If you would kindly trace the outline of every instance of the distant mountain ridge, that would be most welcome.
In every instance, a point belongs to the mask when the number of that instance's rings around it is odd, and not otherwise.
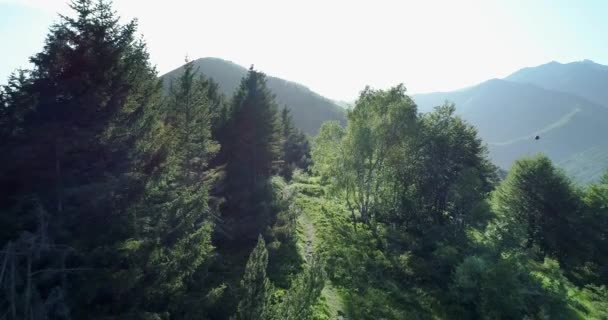
[[[563,64],[555,61],[535,67],[522,69],[505,78],[507,80],[522,83],[530,83],[546,89],[569,93],[586,99],[592,102],[608,107],[608,66],[598,64],[590,60],[581,61]]]
[[[300,84],[267,75],[267,84],[269,88],[275,95],[279,107],[287,106],[291,111],[294,121],[295,126],[303,130],[308,134],[315,135],[323,122],[333,120],[339,121],[344,124],[345,118],[345,110],[329,99],[324,97],[319,94]],[[218,83],[221,90],[227,98],[230,98],[239,86],[241,80],[247,72],[247,69],[239,65],[229,61],[217,58],[201,58],[193,61],[196,70]],[[161,76],[166,86],[183,72],[183,66]]]
[[[579,182],[586,183],[598,178],[608,167],[608,133],[608,100],[601,104],[604,94],[608,99],[608,92],[602,87],[608,84],[608,67],[587,61],[564,64],[554,62],[536,67],[522,69],[503,79],[492,79],[475,86],[451,92],[443,92],[415,95],[414,99],[422,112],[428,111],[447,100],[455,103],[459,114],[478,128],[480,135],[488,145],[491,157],[496,164],[506,169],[518,158],[542,152],[550,157]],[[542,138],[537,141],[533,139],[537,134]]]
[[[475,126],[488,146],[492,160],[501,167],[507,169],[516,159],[541,152],[546,154],[578,181],[584,183],[597,179],[608,167],[608,91],[604,88],[608,83],[608,67],[588,60],[566,64],[552,62],[535,67],[521,69],[503,79],[492,79],[473,86],[450,92],[439,92],[414,95],[414,99],[423,113],[446,101],[455,102],[458,113]],[[292,110],[295,126],[314,136],[324,121],[335,120],[344,123],[348,102],[330,100],[302,85],[268,75],[268,86],[275,95],[279,106],[287,106]],[[195,67],[206,76],[215,80],[227,98],[231,97],[248,69],[231,62],[217,58],[203,58],[194,61]],[[183,71],[181,67],[161,76],[166,86]],[[532,139],[537,135],[542,136],[539,141]]]

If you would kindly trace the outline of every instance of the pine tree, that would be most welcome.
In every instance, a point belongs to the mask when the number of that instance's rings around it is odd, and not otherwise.
[[[132,201],[141,195],[144,177],[135,165],[135,142],[146,129],[143,114],[159,103],[160,84],[156,72],[149,62],[145,44],[136,38],[136,21],[121,24],[107,1],[76,0],[70,4],[75,14],[61,17],[59,23],[52,26],[42,51],[31,58],[33,69],[18,76],[16,84],[5,91],[3,100],[10,105],[13,129],[9,130],[9,141],[2,146],[0,186],[7,201],[0,201],[0,209],[19,231],[32,231],[33,214],[23,208],[31,207],[31,199],[37,199],[49,215],[48,234],[58,242],[72,247],[79,258],[79,267],[96,269],[94,277],[85,277],[78,273],[71,275],[67,301],[72,303],[74,317],[82,318],[89,314],[114,314],[128,308],[124,287],[128,286],[117,275],[126,274],[117,246],[134,235],[136,222],[127,212]],[[104,292],[113,292],[112,298],[106,300]]]
[[[242,81],[239,88],[232,100],[229,119],[225,128],[226,137],[222,144],[222,157],[227,161],[226,168],[226,185],[224,191],[226,205],[222,213],[229,235],[234,236],[238,235],[239,241],[254,242],[256,237],[269,222],[273,213],[269,211],[273,196],[269,183],[269,179],[276,170],[276,164],[280,157],[280,129],[277,114],[277,107],[273,96],[267,87],[265,75],[251,68],[246,76]]]
[[[196,74],[191,62],[187,62],[184,72],[172,86],[168,96],[156,114],[150,116],[153,127],[141,141],[141,149],[147,149],[153,160],[150,168],[144,194],[138,203],[131,208],[132,215],[138,217],[137,237],[125,243],[132,270],[139,270],[147,276],[135,284],[141,294],[135,304],[138,312],[163,313],[176,317],[184,313],[201,313],[202,304],[194,305],[186,303],[198,296],[201,300],[207,290],[204,284],[196,284],[194,292],[188,284],[192,282],[194,275],[204,276],[204,266],[209,263],[213,249],[211,240],[215,219],[214,208],[209,206],[208,184],[206,177],[208,163],[218,149],[217,143],[211,139],[210,101],[207,97],[207,82]]]
[[[0,275],[0,308],[3,312],[3,318],[8,320],[27,319],[71,319],[71,311],[67,299],[70,288],[67,281],[69,274],[75,272],[87,272],[92,271],[81,268],[70,268],[69,261],[74,255],[74,250],[68,246],[55,244],[48,229],[49,225],[48,214],[38,201],[33,198],[31,210],[37,217],[37,227],[34,233],[22,232],[18,237],[8,241],[0,251],[1,270]]]
[[[237,320],[260,320],[267,319],[268,312],[268,308],[267,304],[270,291],[270,284],[266,274],[266,269],[268,262],[268,254],[265,243],[261,235],[259,235],[257,243],[250,256],[246,266],[245,271],[241,285],[243,291],[241,299],[238,305],[237,316]]]
[[[242,82],[232,101],[231,114],[228,126],[229,136],[225,148],[229,158],[228,167],[229,182],[232,186],[243,183],[245,187],[250,187],[270,177],[273,171],[273,165],[279,158],[279,144],[280,140],[279,131],[279,125],[277,117],[277,107],[273,95],[266,86],[266,78],[264,74],[251,68]]]
[[[181,169],[185,170],[184,175],[186,185],[191,185],[200,179],[209,161],[218,149],[216,142],[212,141],[211,132],[212,121],[214,112],[211,107],[216,107],[217,102],[209,99],[209,82],[202,77],[196,78],[193,63],[187,61],[184,69],[184,73],[178,80],[177,84],[171,87],[167,107],[167,124],[173,132],[177,145],[173,146],[177,154],[172,155],[181,162]]]
[[[23,135],[23,127],[26,115],[30,112],[34,102],[28,93],[27,87],[30,83],[29,73],[25,70],[21,70],[10,75],[7,85],[0,87],[0,141],[3,146],[14,141]]]
[[[220,132],[224,125],[225,125],[226,109],[225,97],[220,90],[219,84],[210,78],[206,78],[201,75],[201,79],[206,89],[206,96],[209,102],[209,108],[211,127],[211,131],[213,139],[219,142],[218,137],[220,136]]]
[[[295,129],[293,125],[293,118],[292,118],[290,110],[285,106],[281,111],[281,130],[283,138],[289,137],[294,131]]]
[[[95,232],[89,232],[88,227],[97,228],[118,203],[102,198],[101,194],[109,195],[111,189],[126,181],[122,179],[132,148],[139,117],[145,107],[151,104],[158,86],[155,70],[150,66],[144,44],[135,39],[136,23],[132,22],[125,25],[119,24],[108,3],[101,1],[94,4],[90,1],[80,0],[72,3],[72,7],[76,12],[76,18],[63,17],[60,23],[52,27],[43,51],[31,58],[34,68],[22,94],[32,96],[33,105],[26,103],[13,108],[31,109],[24,117],[22,145],[12,151],[17,154],[29,153],[32,157],[23,157],[13,170],[19,177],[22,192],[43,192],[43,201],[52,205],[53,213],[69,220],[68,230],[87,232],[82,237],[90,240]],[[83,185],[101,187],[104,191],[87,188]],[[79,212],[87,212],[86,219],[79,219]],[[111,184],[108,175],[115,178]],[[70,204],[69,199],[77,200]]]
[[[309,142],[305,134],[300,130],[294,127],[292,117],[288,108],[284,107],[281,112],[281,126],[282,160],[280,166],[280,174],[287,179],[290,180],[293,172],[296,168],[307,170],[311,162],[310,157],[310,147]]]
[[[313,306],[318,300],[324,287],[326,276],[323,263],[319,257],[315,256],[310,261],[310,265],[306,267],[304,271],[299,274],[292,283],[291,286],[284,297],[282,302],[275,307],[272,313],[272,318],[278,320],[300,320],[312,319],[313,313]]]

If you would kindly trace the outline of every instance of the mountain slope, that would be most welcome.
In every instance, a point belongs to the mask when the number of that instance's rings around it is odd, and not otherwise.
[[[456,104],[457,113],[477,127],[480,135],[488,145],[491,157],[496,164],[504,168],[509,168],[513,161],[523,156],[535,154],[541,152],[546,154],[582,182],[587,182],[608,167],[607,163],[602,164],[598,159],[602,159],[602,150],[608,150],[608,144],[605,140],[608,135],[608,109],[578,96],[562,92],[549,90],[530,84],[494,79],[473,87],[453,92],[446,92],[415,95],[414,99],[422,112],[428,111],[447,100]],[[533,138],[537,135],[541,135],[540,141]]]
[[[512,74],[505,79],[511,81],[522,83],[530,83],[546,89],[564,92],[579,96],[597,104],[608,107],[608,90],[605,89],[608,82],[608,66],[601,65],[589,60],[563,64],[554,61],[540,66],[522,69]]]
[[[596,146],[582,152],[576,154],[558,163],[559,166],[563,168],[577,181],[597,181],[604,175],[608,161],[608,143]]]
[[[322,123],[330,120],[345,121],[345,111],[330,100],[314,92],[302,85],[275,77],[267,76],[267,85],[276,96],[276,100],[280,107],[287,106],[291,109],[295,126],[312,135],[316,134]],[[222,91],[227,97],[231,97],[239,85],[241,80],[247,72],[246,68],[231,62],[217,58],[202,58],[194,61],[195,69],[212,79],[218,83]],[[162,76],[165,86],[169,85],[171,80],[179,76],[184,71],[182,66]]]

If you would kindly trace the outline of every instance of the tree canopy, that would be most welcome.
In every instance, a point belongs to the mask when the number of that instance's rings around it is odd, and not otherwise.
[[[30,319],[264,319],[608,319],[608,172],[596,184],[577,186],[543,154],[519,159],[507,173],[492,164],[477,129],[456,114],[456,106],[448,102],[422,113],[401,84],[387,89],[363,88],[344,124],[326,121],[315,138],[296,128],[289,105],[280,109],[263,73],[250,68],[232,97],[223,97],[216,82],[199,74],[194,62],[189,61],[164,89],[149,58],[144,41],[138,38],[136,21],[121,22],[108,1],[73,0],[71,12],[50,28],[43,50],[31,57],[32,69],[16,71],[0,89],[0,242],[0,319]]]

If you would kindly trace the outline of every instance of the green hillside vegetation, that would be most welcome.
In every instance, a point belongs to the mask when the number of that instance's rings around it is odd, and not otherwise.
[[[448,100],[458,106],[458,113],[464,117],[478,128],[480,135],[489,143],[502,143],[519,137],[532,135],[541,129],[549,126],[577,108],[582,102],[574,97],[563,94],[548,91],[534,86],[510,82],[504,80],[494,79],[469,89],[454,93],[418,95],[415,98],[422,111],[429,111]]]
[[[564,167],[569,175],[575,176],[578,182],[589,183],[591,177],[596,177],[598,172],[608,168],[607,164],[587,159],[585,151],[591,148],[605,148],[604,136],[608,136],[608,109],[584,99],[567,93],[552,91],[528,84],[495,79],[461,91],[416,95],[414,98],[422,111],[429,111],[434,107],[448,101],[455,103],[457,107],[457,113],[470,122],[479,130],[479,134],[488,145],[490,156],[495,164],[507,169],[520,157],[543,153],[559,164],[569,158],[577,157],[586,164],[576,169],[572,166]],[[533,140],[536,135],[542,138],[538,141]],[[590,171],[583,174],[582,170]]]
[[[306,87],[299,84],[274,77],[267,77],[267,84],[271,92],[276,95],[277,104],[282,107],[287,106],[290,110],[294,119],[294,123],[296,127],[311,135],[316,134],[322,123],[329,120],[344,121],[344,110],[332,101],[312,91]],[[221,91],[225,96],[230,97],[237,89],[241,79],[246,75],[247,69],[231,62],[217,58],[203,58],[192,61],[196,70],[217,83]],[[183,72],[183,66],[162,76],[163,81],[166,86]]]
[[[432,112],[415,116],[415,106],[397,86],[389,91],[364,92],[349,117],[345,130],[334,124],[325,124],[315,142],[313,150],[314,172],[320,175],[325,198],[304,197],[303,201],[316,218],[319,228],[327,228],[324,252],[328,257],[328,277],[341,290],[348,316],[357,319],[373,319],[379,317],[391,319],[421,318],[460,319],[546,318],[555,319],[601,319],[606,317],[604,280],[596,282],[593,269],[602,274],[605,264],[602,246],[589,245],[605,235],[603,221],[590,222],[604,215],[596,201],[603,196],[607,175],[601,183],[580,191],[544,156],[518,160],[504,181],[497,183],[495,170],[486,160],[483,147],[474,129],[455,116],[453,107],[446,105]],[[403,130],[402,134],[390,135],[397,130]]]
[[[597,182],[602,177],[603,173],[602,167],[605,167],[608,162],[608,143],[596,146],[576,154],[558,163],[568,174],[572,176],[575,181],[588,181]]]
[[[428,319],[608,319],[608,170],[594,183],[583,187],[576,185],[544,155],[519,158],[508,173],[494,165],[476,128],[456,113],[456,106],[447,103],[422,113],[401,84],[383,91],[365,87],[346,115],[346,123],[326,121],[312,140],[295,123],[295,110],[282,107],[273,93],[266,75],[252,67],[243,74],[230,97],[223,97],[214,81],[199,74],[195,61],[187,61],[179,75],[166,86],[150,63],[145,43],[136,36],[137,26],[133,21],[122,24],[107,1],[73,0],[70,12],[51,27],[43,49],[31,58],[33,69],[16,72],[0,90],[0,257],[0,320],[126,319],[137,320],[223,319],[240,320]],[[586,149],[588,155],[601,161],[602,150]],[[580,111],[562,126],[552,126],[550,132],[574,122]]]

